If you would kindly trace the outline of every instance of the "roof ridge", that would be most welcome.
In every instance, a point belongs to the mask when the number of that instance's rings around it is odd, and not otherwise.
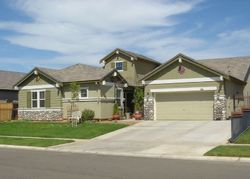
[[[98,68],[102,69],[102,68],[97,66],[86,64],[81,63],[78,63],[71,65],[67,67],[60,69],[63,70],[68,69],[68,68],[76,66],[87,66],[92,68],[96,68],[100,69]]]

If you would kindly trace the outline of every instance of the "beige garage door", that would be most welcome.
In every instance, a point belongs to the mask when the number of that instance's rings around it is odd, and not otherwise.
[[[192,92],[188,93],[156,93],[156,119],[159,120],[212,120],[213,118],[213,93],[203,92]]]

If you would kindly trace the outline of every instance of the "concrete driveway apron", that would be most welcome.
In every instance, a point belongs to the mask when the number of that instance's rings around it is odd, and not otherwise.
[[[182,156],[195,156],[200,157],[207,151],[218,145],[226,143],[230,136],[230,121],[143,121],[135,125],[124,128],[88,141],[79,141],[69,144],[52,147],[54,149],[61,151],[81,152],[107,154],[126,155],[152,155],[159,156],[163,155]]]

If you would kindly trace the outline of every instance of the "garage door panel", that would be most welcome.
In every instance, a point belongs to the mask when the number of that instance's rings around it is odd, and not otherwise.
[[[156,94],[156,116],[157,120],[212,120],[213,112],[213,93],[201,92],[195,93],[164,93]]]

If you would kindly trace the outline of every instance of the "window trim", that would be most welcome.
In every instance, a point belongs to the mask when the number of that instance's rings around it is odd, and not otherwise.
[[[34,109],[42,109],[46,108],[46,104],[45,106],[46,102],[46,89],[43,89],[39,90],[31,90],[31,108]],[[40,92],[44,92],[44,99],[41,100],[44,100],[44,107],[40,107],[40,99],[41,101],[40,96]],[[36,92],[37,94],[37,99],[33,99],[33,92]],[[37,101],[37,107],[33,107],[33,101],[37,100],[35,101]]]
[[[115,69],[118,71],[124,71],[124,61],[115,61]],[[122,70],[118,70],[116,66],[117,63],[122,63]]]
[[[85,99],[89,98],[89,88],[87,87],[81,87],[79,93],[79,99]],[[86,89],[86,92],[87,96],[86,97],[82,97],[81,94],[81,90],[84,90],[82,89]]]

